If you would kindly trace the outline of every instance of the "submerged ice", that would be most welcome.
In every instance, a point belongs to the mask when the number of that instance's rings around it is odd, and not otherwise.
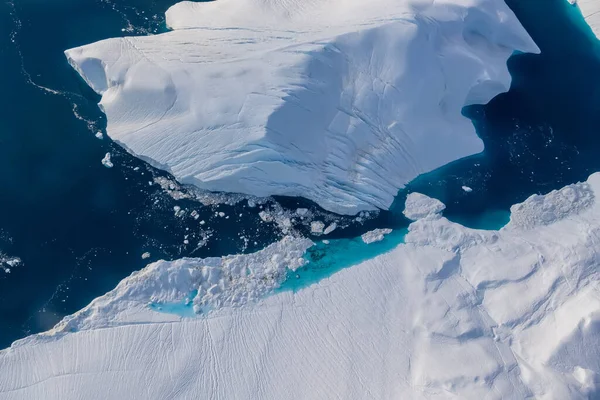
[[[537,48],[503,0],[435,1],[404,0],[350,1],[334,0],[290,1],[242,0],[220,0],[212,2],[181,2],[167,11],[167,23],[174,31],[159,35],[111,39],[66,51],[70,63],[96,92],[102,95],[100,105],[108,117],[108,135],[136,155],[172,173],[179,181],[215,191],[239,192],[258,196],[281,195],[306,197],[329,210],[350,215],[362,210],[390,207],[398,190],[417,175],[483,149],[470,121],[460,114],[464,105],[484,103],[508,88],[511,80],[505,63],[514,50],[536,52]]]

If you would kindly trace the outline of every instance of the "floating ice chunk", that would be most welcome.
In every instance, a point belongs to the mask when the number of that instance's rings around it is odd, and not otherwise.
[[[466,186],[462,186],[462,190],[468,193],[472,192],[474,190],[470,187]]]
[[[410,193],[407,197],[403,214],[408,218],[415,221],[429,216],[434,216],[439,214],[445,209],[445,205],[437,199],[434,199],[419,193]]]
[[[148,252],[144,252],[141,257],[142,259],[146,259],[150,258],[151,254]]]
[[[384,228],[386,229],[375,229],[364,234],[361,237],[364,243],[368,244],[376,242],[382,241],[386,235],[392,232],[392,229]]]
[[[103,139],[103,133],[100,131],[98,131],[95,135],[96,138],[99,139]]]
[[[316,234],[322,234],[324,230],[325,226],[325,224],[321,221],[312,221],[311,224],[311,233]]]
[[[11,273],[12,268],[14,268],[22,264],[22,260],[18,257],[7,256],[7,255],[1,252],[0,253],[0,271],[4,271],[6,274]]]
[[[334,231],[336,228],[337,230],[337,224],[338,223],[334,222],[327,226],[323,232],[324,235],[327,235]]]
[[[114,166],[111,160],[111,155],[110,153],[106,153],[104,157],[101,161],[104,166],[108,168],[112,168]]]

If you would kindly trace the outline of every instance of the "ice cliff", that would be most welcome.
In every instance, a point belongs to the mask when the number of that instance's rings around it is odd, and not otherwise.
[[[252,255],[203,260],[193,259],[155,263],[126,279],[112,292],[100,298],[50,332],[21,340],[0,353],[0,399],[68,398],[73,399],[104,399],[108,398],[327,399],[588,399],[600,394],[600,259],[596,248],[600,238],[600,174],[592,175],[589,180],[542,196],[533,196],[512,209],[511,223],[499,231],[472,230],[444,219],[439,203],[420,195],[407,202],[406,214],[415,218],[404,241],[390,252],[341,271],[307,288],[236,303],[213,303],[213,310],[190,319],[152,311],[147,302],[180,299],[200,284],[211,283],[228,274],[249,279],[233,279],[224,293],[252,293],[255,286],[262,290],[279,280],[263,279],[289,264],[293,268],[302,264],[300,255],[310,243],[289,238]],[[211,278],[211,268],[224,270]],[[255,278],[267,286],[256,285]]]
[[[460,114],[464,105],[485,103],[499,93],[508,90],[511,79],[505,63],[513,51],[537,52],[537,48],[503,0],[219,0],[211,2],[182,2],[167,10],[167,22],[173,31],[155,36],[111,39],[66,51],[69,62],[101,97],[100,105],[108,117],[107,134],[134,154],[172,173],[179,181],[215,191],[238,192],[260,196],[281,195],[305,197],[334,212],[351,214],[363,210],[389,207],[398,190],[417,175],[482,150],[482,144],[469,120]]]

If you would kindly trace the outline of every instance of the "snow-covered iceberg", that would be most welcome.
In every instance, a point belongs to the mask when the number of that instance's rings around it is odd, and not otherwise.
[[[349,213],[390,206],[399,188],[420,174],[484,149],[470,121],[460,114],[466,104],[485,103],[499,93],[508,90],[511,79],[505,63],[513,51],[537,52],[537,48],[503,0],[219,0],[211,2],[182,2],[167,10],[167,23],[174,31],[154,36],[116,38],[65,51],[70,63],[102,98],[100,104],[108,119],[107,134],[134,154],[172,173],[179,181],[215,191],[238,192],[260,196],[275,195],[299,196],[311,199],[330,211]]]
[[[418,195],[408,202],[406,214],[415,218],[403,243],[390,252],[341,271],[320,282],[295,292],[282,292],[232,308],[226,304],[196,318],[183,318],[154,311],[145,304],[153,294],[161,300],[175,300],[189,289],[190,265],[220,268],[240,272],[247,268],[262,281],[260,270],[279,270],[283,264],[301,265],[298,256],[310,243],[289,238],[253,255],[204,260],[192,260],[156,263],[124,280],[114,291],[100,298],[53,331],[21,340],[0,353],[0,399],[72,398],[77,399],[133,398],[298,399],[578,399],[593,398],[600,393],[600,259],[596,248],[600,238],[600,174],[592,175],[588,180],[542,196],[534,196],[512,208],[511,222],[499,231],[473,230],[451,222],[442,216],[439,203]],[[251,280],[233,280],[243,287],[252,287]],[[288,261],[275,256],[291,249]]]

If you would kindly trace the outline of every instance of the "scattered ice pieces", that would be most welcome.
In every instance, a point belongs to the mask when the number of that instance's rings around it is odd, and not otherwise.
[[[0,253],[0,271],[4,271],[7,274],[11,272],[11,269],[16,267],[22,264],[21,258],[8,256],[1,252]]]
[[[473,190],[473,189],[467,186],[462,186],[462,190],[468,193],[472,192]]]
[[[103,165],[107,168],[112,168],[114,165],[111,160],[111,155],[110,153],[106,153],[104,157],[101,161]]]
[[[376,242],[382,241],[386,235],[392,232],[392,229],[386,228],[384,229],[375,229],[371,231],[367,232],[361,236],[362,239],[365,244],[370,244]]]

